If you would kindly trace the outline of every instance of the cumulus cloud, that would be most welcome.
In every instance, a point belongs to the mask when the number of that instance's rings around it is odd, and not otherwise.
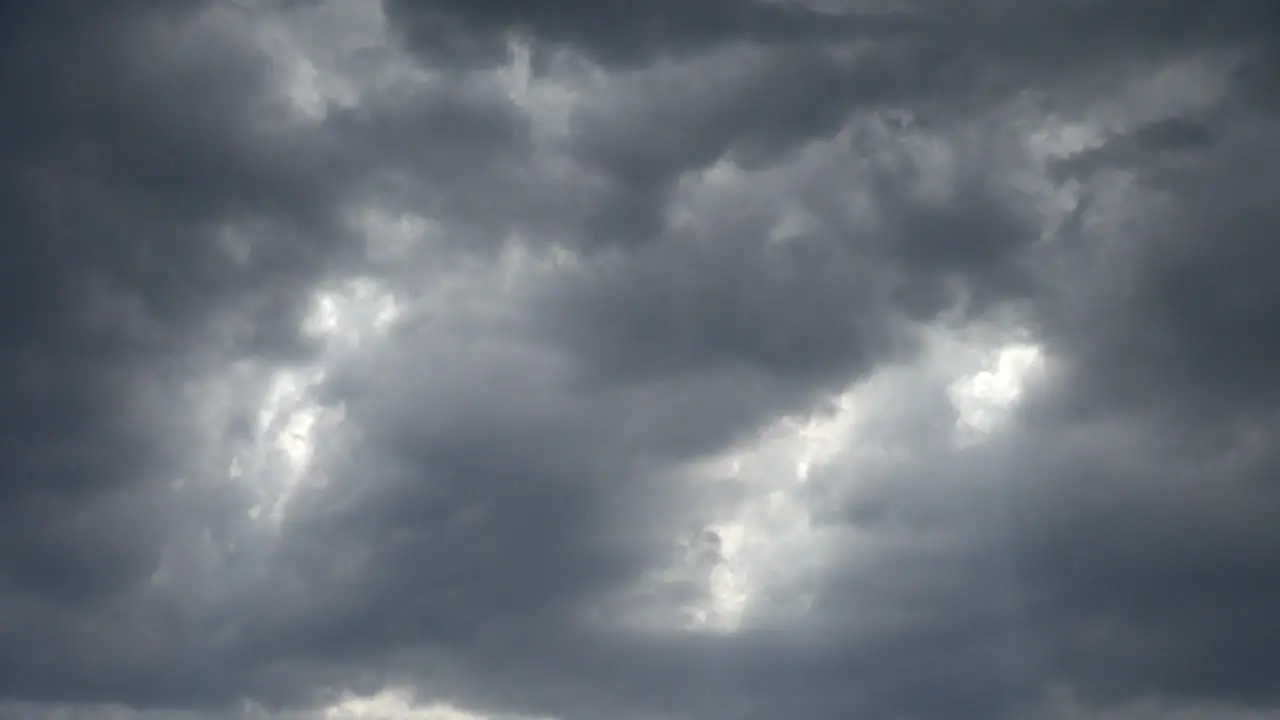
[[[1280,409],[1280,304],[1271,239],[1277,226],[1277,8],[1270,2],[691,0],[641,3],[493,0],[50,2],[0,8],[3,158],[0,197],[10,237],[0,271],[0,718],[564,720],[583,718],[1270,718],[1279,713],[1275,629]]]

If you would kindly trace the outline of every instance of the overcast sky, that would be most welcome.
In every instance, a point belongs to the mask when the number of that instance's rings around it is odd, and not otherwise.
[[[31,0],[0,3],[0,584],[0,720],[1259,720],[1280,718],[1280,2],[1252,0]]]

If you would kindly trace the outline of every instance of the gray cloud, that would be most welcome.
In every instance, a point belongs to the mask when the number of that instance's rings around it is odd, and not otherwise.
[[[701,3],[658,2],[639,7],[620,2],[586,3],[569,0],[530,6],[507,1],[472,3],[405,0],[387,3],[387,12],[413,48],[432,60],[467,65],[502,62],[509,38],[524,36],[547,45],[549,51],[565,48],[585,52],[606,65],[634,66],[662,56],[695,54],[712,46],[744,42],[766,44],[890,36],[916,23],[910,15],[891,11],[825,13],[798,3],[767,3],[737,0],[713,0]]]
[[[1265,64],[1277,51],[1274,3],[899,3],[520,3],[388,2],[43,4],[0,9],[6,98],[0,199],[9,228],[0,330],[0,717],[242,718],[395,717],[441,705],[489,718],[1240,717],[1277,712],[1273,609],[1280,597],[1267,551],[1276,546],[1277,296],[1272,282],[1277,103]]]

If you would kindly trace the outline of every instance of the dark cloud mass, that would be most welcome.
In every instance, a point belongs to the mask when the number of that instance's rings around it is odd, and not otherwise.
[[[67,718],[173,719],[676,720],[1280,718],[1280,372],[1280,203],[1279,4],[1265,0],[805,1],[735,0],[62,1],[0,3],[0,210],[7,228],[0,278],[0,720]]]

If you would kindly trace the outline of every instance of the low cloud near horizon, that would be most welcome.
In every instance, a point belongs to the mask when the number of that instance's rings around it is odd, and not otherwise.
[[[877,720],[1280,720],[1280,329],[1280,5],[1271,0],[648,0],[48,0],[1,4],[0,206],[8,226],[0,295],[0,720]]]

